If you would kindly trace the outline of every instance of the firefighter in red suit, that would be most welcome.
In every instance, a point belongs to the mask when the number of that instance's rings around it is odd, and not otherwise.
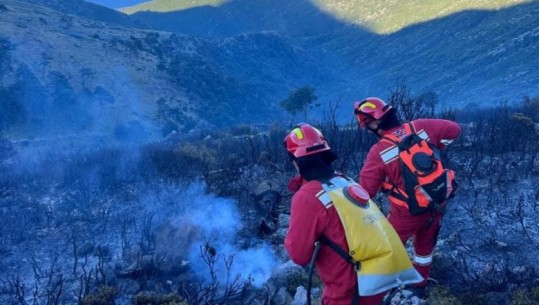
[[[413,238],[414,255],[413,262],[415,268],[425,280],[415,285],[414,289],[423,290],[427,285],[435,246],[441,225],[442,213],[436,210],[413,216],[409,211],[406,203],[387,193],[393,186],[404,190],[404,185],[399,158],[395,154],[394,144],[380,139],[368,152],[364,165],[360,172],[359,182],[373,199],[379,190],[386,191],[390,205],[388,219],[397,232],[402,242],[406,243],[409,239]],[[355,115],[361,128],[368,129],[380,138],[386,135],[392,134],[400,138],[406,135],[405,128],[399,119],[394,108],[378,98],[372,97],[354,103],[354,109]],[[440,149],[448,145],[459,136],[461,129],[459,125],[452,121],[440,119],[418,119],[411,122],[417,134],[426,137],[428,141]]]
[[[314,244],[322,234],[348,252],[348,248],[343,227],[335,207],[326,208],[316,196],[322,191],[321,181],[329,180],[336,175],[331,164],[337,157],[328,144],[319,130],[307,124],[300,124],[285,137],[284,143],[291,159],[299,174],[290,181],[289,188],[296,193],[292,198],[289,229],[285,239],[285,247],[292,261],[299,265],[305,266],[309,264],[314,250]],[[322,246],[315,262],[316,269],[324,287],[322,297],[323,305],[349,305],[353,304],[370,305],[379,305],[385,293],[372,296],[358,296],[356,273],[353,267],[328,246]]]

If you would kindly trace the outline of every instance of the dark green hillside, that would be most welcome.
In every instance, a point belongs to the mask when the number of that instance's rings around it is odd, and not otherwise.
[[[197,53],[173,52],[170,57],[164,57],[159,65],[168,76],[173,85],[184,87],[189,97],[196,101],[197,112],[205,119],[216,125],[229,125],[240,122],[247,123],[266,122],[270,119],[284,119],[284,113],[277,102],[285,96],[289,90],[308,84],[321,87],[326,81],[336,78],[335,74],[321,65],[318,61],[302,49],[295,46],[274,32],[262,33],[244,34],[229,38],[215,41],[198,40],[196,45]]]
[[[341,54],[350,61],[360,63],[365,76],[357,79],[380,86],[398,78],[404,78],[420,91],[436,91],[445,101],[463,106],[471,101],[480,103],[485,100],[495,102],[519,100],[526,95],[538,94],[539,71],[533,67],[539,66],[539,24],[539,1],[496,11],[471,11],[463,12],[439,19],[412,26],[390,35],[384,36],[371,35],[367,38],[363,35],[349,33],[330,42],[328,48],[344,50]],[[341,48],[346,42],[359,47]]]

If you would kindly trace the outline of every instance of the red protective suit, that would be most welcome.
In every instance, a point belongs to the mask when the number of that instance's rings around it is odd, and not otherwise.
[[[426,280],[418,286],[426,285],[430,271],[433,253],[441,223],[442,214],[437,213],[433,215],[429,212],[418,215],[411,215],[408,209],[390,201],[390,207],[388,219],[395,229],[403,243],[414,236],[414,250],[415,254],[413,262],[416,269]],[[359,179],[360,185],[364,187],[371,197],[375,196],[385,181],[404,189],[404,185],[399,158],[386,158],[384,155],[393,144],[383,141],[378,141],[369,151],[364,165],[360,173]],[[461,129],[457,123],[451,121],[439,119],[419,119],[412,122],[418,134],[423,131],[427,134],[431,143],[441,149],[450,143],[459,136]],[[407,135],[402,125],[384,132],[383,135],[391,133],[399,137]]]
[[[348,251],[344,230],[341,223],[335,207],[326,208],[315,195],[323,189],[319,181],[307,181],[303,180],[299,189],[293,196],[292,201],[289,229],[285,241],[285,246],[291,259],[297,264],[304,266],[310,262],[314,249],[314,243],[322,234],[337,244],[343,249]],[[351,305],[354,294],[357,294],[356,273],[352,266],[326,245],[322,245],[315,264],[318,273],[324,285],[322,298],[324,305]],[[384,294],[374,296],[360,297],[359,301],[361,305],[379,305]],[[299,185],[296,177],[289,186]]]

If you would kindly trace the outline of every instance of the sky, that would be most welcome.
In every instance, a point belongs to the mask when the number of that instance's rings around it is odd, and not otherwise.
[[[152,0],[85,0],[85,1],[93,3],[111,8],[115,8],[113,9],[120,8],[135,5],[144,2],[148,2]]]

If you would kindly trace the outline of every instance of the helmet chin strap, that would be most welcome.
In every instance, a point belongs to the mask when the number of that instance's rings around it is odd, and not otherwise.
[[[381,137],[378,131],[380,130],[380,124],[376,124],[376,128],[371,128],[370,125],[371,127],[370,123],[375,120],[373,119],[368,122],[366,122],[365,126],[367,130],[373,133],[378,137]]]
[[[381,137],[381,136],[378,131],[381,129],[379,127],[375,128],[370,128],[368,125],[367,128],[370,132],[374,133],[377,137]]]

